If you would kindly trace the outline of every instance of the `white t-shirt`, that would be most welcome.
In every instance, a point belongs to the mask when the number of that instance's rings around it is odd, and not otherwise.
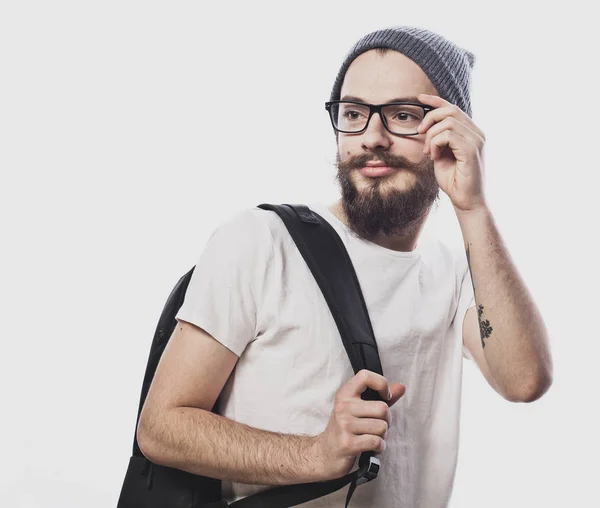
[[[337,390],[354,375],[336,325],[318,285],[278,214],[255,207],[234,213],[213,231],[198,261],[177,318],[200,326],[240,358],[222,393],[218,414],[260,429],[291,434],[316,435],[325,430]],[[462,325],[466,310],[474,304],[473,290],[465,252],[447,247],[437,239],[420,242],[413,252],[397,252],[358,238],[323,204],[315,203],[308,206],[329,222],[340,236],[354,265],[377,341],[384,375],[391,381],[406,384],[406,393],[391,409],[393,422],[386,436],[387,449],[379,456],[382,464],[378,479],[357,487],[349,506],[387,508],[444,508],[449,502],[457,463],[461,399],[462,359],[469,355],[462,342]],[[224,500],[231,502],[271,487],[222,482]],[[348,487],[299,507],[344,507]]]

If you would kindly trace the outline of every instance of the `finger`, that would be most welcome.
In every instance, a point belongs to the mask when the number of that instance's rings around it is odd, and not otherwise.
[[[435,161],[442,153],[445,147],[449,147],[455,159],[461,162],[467,162],[472,145],[464,138],[457,133],[449,130],[445,130],[433,138],[430,143],[430,149],[431,151],[430,158]]]
[[[483,146],[484,140],[475,132],[471,130],[468,126],[452,117],[447,117],[442,121],[434,125],[426,132],[424,144],[424,153],[428,152],[430,148],[430,143],[431,139],[445,130],[450,130],[457,133],[477,147]]]
[[[386,402],[390,408],[392,406],[402,397],[403,397],[406,391],[406,386],[401,383],[394,383],[390,385],[390,389],[392,393],[392,398]]]
[[[366,434],[356,436],[356,437],[353,441],[353,455],[358,455],[365,451],[373,451],[377,454],[382,453],[386,448],[386,444],[384,439],[378,436]]]
[[[423,119],[417,129],[419,133],[423,133],[436,123],[440,122],[447,117],[453,116],[457,116],[461,110],[456,111],[454,105],[446,105],[448,106],[439,107],[430,111],[426,113]]]
[[[355,418],[349,423],[348,428],[349,432],[356,435],[375,435],[384,438],[388,430],[389,426],[387,422],[381,419],[359,418]]]
[[[340,391],[343,396],[352,397],[359,397],[368,387],[378,392],[383,400],[389,400],[392,394],[389,389],[389,384],[387,379],[383,376],[372,371],[364,369],[356,374]]]
[[[356,418],[363,418],[384,420],[389,425],[391,425],[391,413],[387,404],[387,403],[380,401],[368,401],[358,400],[349,405],[349,410],[351,415]]]
[[[472,131],[485,140],[485,136],[483,132],[473,121],[468,115],[457,106],[453,104],[437,108],[428,112],[425,116],[418,128],[418,132],[421,133],[425,132],[436,123],[441,123],[441,121],[448,117],[454,118],[468,127]]]

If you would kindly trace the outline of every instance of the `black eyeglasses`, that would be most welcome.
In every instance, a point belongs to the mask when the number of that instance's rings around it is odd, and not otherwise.
[[[354,101],[331,101],[325,103],[325,108],[329,113],[333,128],[338,132],[353,134],[365,131],[373,114],[378,112],[384,126],[390,133],[401,136],[409,136],[418,135],[417,128],[423,119],[426,113],[437,108],[418,103],[408,102],[396,102],[377,105],[373,105]]]

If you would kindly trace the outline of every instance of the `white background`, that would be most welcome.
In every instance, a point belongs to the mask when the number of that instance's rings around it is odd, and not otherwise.
[[[490,206],[513,258],[543,314],[551,336],[555,370],[554,386],[542,399],[529,405],[506,402],[489,387],[473,363],[465,360],[462,432],[452,508],[600,506],[598,415],[598,216],[598,38],[595,17],[576,2],[473,3],[469,2],[256,2],[122,1],[1,2],[0,13],[1,322],[0,506],[10,508],[115,506],[131,448],[141,382],[156,321],[175,282],[195,263],[210,233],[229,213],[261,203],[333,202],[339,195],[334,179],[335,142],[324,106],[343,56],[361,35],[378,28],[406,23],[436,31],[476,54],[472,93],[473,119],[486,133],[486,190]],[[441,204],[424,230],[461,246],[460,229],[445,194]],[[283,126],[283,118],[292,118],[296,124]]]

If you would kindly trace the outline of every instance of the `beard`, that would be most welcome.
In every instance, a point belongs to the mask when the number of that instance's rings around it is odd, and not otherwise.
[[[342,205],[350,230],[360,238],[370,240],[381,234],[388,236],[404,236],[411,233],[422,224],[434,202],[439,198],[439,185],[435,177],[433,162],[429,157],[418,163],[412,163],[403,156],[390,154],[385,152],[366,153],[340,161],[339,149],[336,155],[337,174],[336,179],[341,187]],[[408,183],[406,189],[399,189],[393,186],[393,180],[397,178],[397,170],[383,177],[364,177],[358,172],[368,161],[379,160],[386,165],[396,169],[400,168],[413,174],[416,178],[415,183]],[[352,178],[352,173],[358,173],[363,188],[359,190]]]

